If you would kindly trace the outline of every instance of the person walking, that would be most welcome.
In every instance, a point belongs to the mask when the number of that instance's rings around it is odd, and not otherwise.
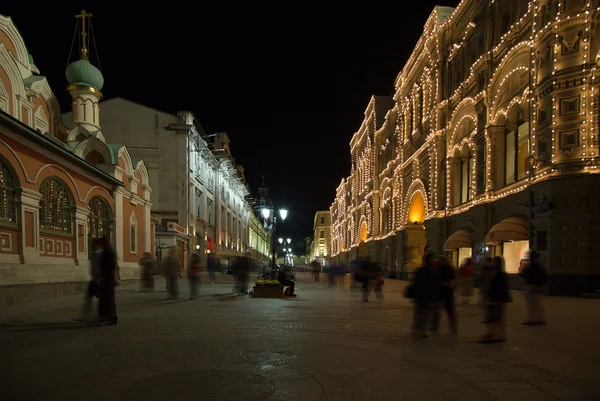
[[[154,275],[157,269],[156,261],[150,252],[145,252],[139,262],[141,279],[140,291],[154,291]]]
[[[490,268],[490,279],[485,296],[486,318],[485,316],[486,332],[480,342],[486,344],[506,341],[505,318],[505,311],[506,303],[512,302],[508,285],[508,281],[505,269],[504,259],[496,255]]]
[[[248,286],[249,276],[250,272],[254,270],[254,265],[251,252],[247,252],[242,256],[240,257],[236,263],[235,268],[235,272],[237,287],[237,293],[241,295],[246,295],[248,292]]]
[[[447,315],[451,333],[457,336],[457,316],[454,295],[456,284],[454,269],[447,258],[443,257],[439,257],[437,261],[437,266],[439,277],[439,286],[438,299],[433,306],[432,310],[431,331],[439,331],[441,308],[445,310]]]
[[[216,278],[216,271],[219,263],[217,255],[214,253],[209,253],[207,256],[207,268],[211,284],[215,284]]]
[[[83,309],[81,315],[73,320],[80,322],[85,322],[89,321],[91,317],[92,303],[93,298],[99,296],[99,289],[101,274],[101,260],[100,256],[102,252],[102,249],[99,244],[99,239],[97,238],[93,240],[94,254],[93,252],[91,259],[91,279],[87,287],[84,297]]]
[[[546,270],[539,260],[539,254],[534,251],[526,251],[523,260],[522,275],[525,281],[525,300],[527,317],[523,324],[526,325],[546,325],[546,316],[542,301],[543,294],[548,280],[548,275]]]
[[[176,255],[176,250],[173,248],[169,250],[168,255],[163,262],[165,279],[166,279],[168,295],[168,299],[179,299],[179,279],[181,276],[181,265]]]
[[[198,254],[194,253],[191,256],[187,272],[188,274],[188,281],[190,289],[190,295],[189,299],[193,300],[197,298],[201,271],[201,265],[200,258]]]
[[[465,305],[470,303],[470,299],[473,294],[474,278],[475,269],[475,265],[472,258],[466,258],[463,262],[459,269],[460,285],[461,288],[462,302]]]
[[[427,252],[423,257],[423,265],[416,270],[413,281],[408,288],[407,294],[407,298],[412,298],[415,304],[413,318],[413,337],[419,339],[423,339],[428,337],[427,332],[427,326],[430,309],[437,298],[439,291],[439,274],[435,269],[433,265],[433,255]]]
[[[119,281],[119,274],[115,252],[111,248],[107,237],[103,236],[98,241],[97,249],[99,250],[100,276],[98,290],[99,294],[98,315],[100,320],[110,325],[116,325],[118,320],[116,309],[115,288]]]

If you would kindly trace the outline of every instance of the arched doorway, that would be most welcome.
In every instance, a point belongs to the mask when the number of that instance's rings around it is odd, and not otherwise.
[[[93,244],[94,239],[106,236],[108,237],[110,244],[111,242],[111,217],[110,208],[106,200],[99,196],[93,196],[88,205],[89,212],[88,219],[88,253],[90,260],[94,251]]]
[[[413,195],[409,203],[408,218],[406,226],[407,236],[407,263],[406,267],[408,275],[408,278],[412,278],[412,273],[421,265],[422,259],[426,246],[425,228],[423,224],[425,217],[425,199],[423,193],[420,191],[416,191]]]
[[[360,227],[359,238],[360,238],[360,242],[365,242],[367,238],[367,223],[364,221],[363,221]]]

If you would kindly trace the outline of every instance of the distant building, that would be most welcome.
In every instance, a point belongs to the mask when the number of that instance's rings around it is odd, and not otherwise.
[[[316,260],[324,267],[331,256],[331,213],[328,211],[316,211],[313,224],[313,237],[311,243],[311,261]]]
[[[116,251],[122,279],[139,279],[138,262],[144,252],[154,253],[154,229],[151,218],[150,181],[144,161],[132,157],[126,147],[106,140],[98,105],[104,80],[100,71],[89,62],[86,36],[83,36],[79,59],[66,67],[67,88],[73,99],[72,129],[68,130],[62,123],[58,103],[47,81],[35,65],[20,34],[9,17],[0,16],[0,300],[0,304],[11,304],[83,289],[90,275],[89,260],[93,252],[92,241],[106,235]],[[83,12],[81,17],[89,24],[89,18]]]
[[[250,212],[249,229],[249,242],[248,240],[249,249],[253,254],[258,265],[261,266],[268,266],[271,260],[272,252],[272,241],[271,232],[265,228],[259,217],[257,216],[255,212]]]
[[[350,142],[351,174],[339,184],[332,207],[332,253],[345,261],[356,258],[360,244],[391,274],[408,279],[420,264],[424,252],[446,253],[456,265],[470,255],[479,263],[489,256],[503,255],[510,278],[515,279],[524,251],[535,248],[550,271],[549,293],[576,295],[600,287],[600,265],[596,250],[600,248],[599,108],[600,104],[600,12],[597,1],[461,0],[456,8],[435,6],[413,51],[395,81],[394,97],[373,96],[365,109],[364,120]]]
[[[241,255],[248,247],[248,229],[250,222],[250,208],[245,198],[248,193],[243,168],[235,164],[230,148],[228,135],[223,132],[212,134],[206,133],[192,113],[183,111],[175,115],[157,110],[122,98],[115,98],[101,103],[103,114],[110,123],[108,138],[113,141],[127,144],[133,156],[146,160],[150,177],[155,184],[152,196],[153,208],[152,213],[159,218],[156,232],[157,256],[159,260],[165,255],[163,250],[176,247],[181,263],[186,263],[190,253],[198,253],[203,259],[208,252],[215,252],[224,258]],[[67,112],[65,119],[70,118]]]

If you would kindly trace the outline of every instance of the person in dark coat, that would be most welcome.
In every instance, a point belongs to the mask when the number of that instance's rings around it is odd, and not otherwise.
[[[416,338],[427,338],[427,326],[430,310],[437,300],[440,284],[439,273],[435,268],[433,264],[433,255],[427,252],[423,257],[423,265],[417,269],[414,276],[414,280],[411,284],[412,288],[410,296],[415,301],[413,320],[413,336]]]
[[[542,300],[545,287],[548,281],[548,275],[546,270],[539,260],[539,254],[534,251],[527,251],[522,261],[523,265],[521,273],[525,281],[525,299],[527,318],[523,324],[528,325],[546,325],[546,316]]]
[[[110,325],[117,324],[118,316],[117,318],[115,295],[115,287],[117,283],[118,275],[118,268],[116,258],[116,254],[111,248],[107,237],[103,237],[98,241],[98,246],[101,250],[99,257],[100,266],[99,295],[98,315],[100,319]]]
[[[490,273],[490,279],[486,295],[486,316],[485,320],[487,327],[487,331],[480,342],[486,344],[506,341],[505,318],[505,308],[506,304],[512,301],[508,285],[508,280],[505,271],[504,259],[497,255],[493,260],[493,262]]]
[[[439,277],[439,284],[440,284],[437,301],[432,310],[432,314],[431,331],[438,331],[440,322],[440,313],[442,308],[446,311],[448,318],[451,333],[455,335],[457,334],[457,317],[454,294],[456,286],[456,278],[454,268],[446,257],[438,257],[437,266]]]

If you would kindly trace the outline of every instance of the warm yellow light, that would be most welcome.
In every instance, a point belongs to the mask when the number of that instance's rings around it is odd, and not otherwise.
[[[416,223],[423,223],[425,215],[425,204],[423,196],[421,192],[416,192],[413,197],[411,201],[409,212],[409,222]]]

